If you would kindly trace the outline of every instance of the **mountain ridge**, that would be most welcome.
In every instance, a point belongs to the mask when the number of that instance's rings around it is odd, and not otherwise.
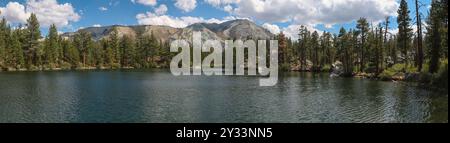
[[[222,23],[195,23],[188,26],[184,28],[174,28],[169,26],[155,25],[135,25],[131,26],[115,25],[96,27],[90,27],[81,29],[75,32],[68,32],[61,35],[64,37],[71,38],[76,34],[82,31],[86,32],[91,33],[93,39],[97,41],[108,37],[112,32],[115,27],[118,33],[119,37],[125,36],[135,37],[139,35],[150,35],[154,34],[155,38],[164,41],[170,41],[178,39],[183,39],[192,40],[192,33],[197,31],[202,32],[202,36],[203,40],[210,39],[223,41],[233,39],[231,40],[238,39],[244,40],[249,39],[271,39],[275,37],[270,31],[248,20],[240,19],[236,20],[227,21]]]

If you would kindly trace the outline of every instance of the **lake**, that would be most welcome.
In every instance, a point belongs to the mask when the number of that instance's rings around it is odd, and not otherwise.
[[[259,77],[232,76],[188,76],[174,77],[168,71],[158,70],[131,70],[129,71],[91,71],[45,72],[22,72],[0,73],[0,122],[77,123],[96,122],[103,123],[181,123],[263,123],[267,122],[286,123],[362,123],[396,122],[409,123],[448,122],[448,93],[436,93],[419,87],[413,84],[386,82],[349,78],[330,79],[328,74],[294,73],[282,73],[277,85],[273,87],[259,87]]]

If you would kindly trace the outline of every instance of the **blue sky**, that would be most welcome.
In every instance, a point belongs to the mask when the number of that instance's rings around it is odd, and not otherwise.
[[[283,0],[133,0],[91,0],[16,0],[10,1],[0,0],[1,17],[5,17],[11,24],[16,25],[24,22],[24,18],[28,13],[33,12],[38,13],[38,18],[43,24],[42,28],[45,35],[47,24],[56,22],[60,31],[63,32],[74,31],[80,28],[102,25],[135,25],[144,24],[177,26],[181,26],[195,22],[220,22],[232,19],[241,18],[248,18],[260,25],[264,26],[275,33],[281,31],[292,35],[293,37],[298,25],[308,25],[312,29],[320,31],[329,31],[336,34],[341,26],[347,29],[354,28],[356,19],[360,17],[368,17],[369,20],[375,23],[381,21],[386,16],[391,16],[391,27],[394,32],[396,28],[396,19],[395,15],[399,1],[397,0]],[[420,12],[426,16],[428,12],[428,8],[431,0],[420,0],[423,5]],[[155,10],[163,5],[167,7],[167,11],[157,14]],[[413,0],[407,0],[413,16],[414,9]],[[24,6],[23,14],[17,14],[20,9],[20,5]],[[59,10],[52,11],[40,10],[46,8]],[[151,1],[155,2],[151,4],[144,4]],[[225,6],[232,9],[227,11]],[[33,11],[28,7],[34,7]],[[14,7],[11,3],[15,3]],[[141,15],[139,19],[137,15]],[[179,1],[180,4],[175,4]]]

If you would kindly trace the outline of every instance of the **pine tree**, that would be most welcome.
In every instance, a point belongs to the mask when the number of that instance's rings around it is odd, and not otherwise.
[[[100,46],[96,42],[91,39],[89,39],[87,47],[88,47],[87,59],[87,63],[91,68],[94,67],[99,68],[99,63],[102,59],[97,57],[101,57],[102,56],[97,54],[100,54],[98,50]]]
[[[20,32],[20,30],[15,30],[12,35],[10,41],[11,47],[11,51],[10,53],[12,58],[11,59],[11,63],[15,68],[20,69],[25,67],[25,63],[22,46],[19,40]]]
[[[366,18],[360,18],[357,22],[357,26],[356,26],[358,30],[358,34],[360,34],[361,44],[360,42],[359,49],[359,60],[360,66],[359,68],[360,72],[363,72],[365,68],[365,58],[366,60],[365,53],[367,37],[367,33],[369,32],[369,23],[368,23]]]
[[[72,65],[72,69],[73,68],[79,67],[80,59],[80,53],[77,47],[77,45],[75,41],[78,40],[77,37],[75,37],[73,42],[71,42],[68,40],[65,42],[64,46],[67,50],[67,58],[68,62]]]
[[[74,44],[80,53],[81,54],[82,66],[86,68],[87,64],[93,64],[91,63],[92,58],[90,58],[91,53],[93,48],[92,49],[93,44],[92,37],[91,39],[91,34],[85,31],[81,31],[81,32],[75,35],[74,40]]]
[[[7,53],[7,48],[6,50],[7,44],[7,39],[8,41],[7,32],[7,23],[5,19],[6,18],[3,18],[0,23],[0,71],[2,66],[2,65],[6,64],[7,58],[6,59]]]
[[[170,53],[170,47],[168,42],[165,42],[161,40],[160,39],[159,44],[160,44],[158,52],[160,57],[161,57],[162,61],[160,61],[164,64],[161,66],[165,67],[169,67],[170,63],[170,59],[171,59],[170,55],[171,51]]]
[[[313,58],[311,58],[313,62],[313,67],[312,71],[315,72],[319,72],[319,67],[320,69],[319,64],[319,35],[317,31],[314,31],[311,37],[311,49],[315,52],[311,52],[314,53],[310,56]]]
[[[147,46],[150,56],[150,62],[151,67],[155,67],[155,57],[157,54],[157,52],[156,52],[158,48],[159,44],[158,45],[158,40],[156,38],[154,33],[152,31],[150,38],[149,44],[150,44],[148,48]]]
[[[63,36],[61,35],[58,36],[58,42],[57,40],[58,45],[57,54],[57,62],[59,63],[63,63],[64,61],[64,51],[62,47],[62,43],[64,40]]]
[[[333,34],[332,40],[334,52],[333,63],[331,64],[333,64],[337,61],[335,60],[340,60],[339,57],[340,59],[340,55],[338,54],[342,54],[340,52],[340,44],[339,35],[335,34]]]
[[[416,11],[416,15],[417,31],[417,55],[416,59],[419,73],[421,70],[422,72],[423,62],[424,55],[423,52],[423,48],[422,27],[422,23],[421,16],[419,10],[419,4],[418,0],[415,0]]]
[[[145,35],[142,40],[141,47],[142,45],[141,49],[143,52],[142,51],[143,65],[144,67],[149,68],[150,66],[150,64],[149,64],[151,60],[150,57],[151,59],[151,51],[152,53],[151,49],[152,43],[150,36],[146,35]]]
[[[389,22],[390,17],[386,17],[385,19],[384,26],[385,26],[384,29],[385,27],[384,31],[385,29],[384,33],[383,48],[383,53],[382,51],[383,55],[385,52],[388,53],[389,53],[390,50],[388,48],[388,40],[387,38],[389,26],[390,20]],[[382,61],[383,61],[381,67],[383,70],[384,66],[385,59],[383,56]],[[387,57],[389,57],[389,54],[386,54]]]
[[[308,43],[309,33],[308,29],[304,26],[303,25],[300,27],[299,38],[299,51],[300,69],[302,71],[306,71],[307,65],[307,56],[306,51],[307,53],[307,47]]]
[[[104,63],[109,66],[112,67],[114,63],[114,55],[113,50],[110,45],[110,40],[104,39],[103,38],[100,42],[104,53]]]
[[[135,54],[135,50],[133,38],[131,38],[127,36],[123,36],[121,41],[120,43],[120,47],[122,50],[122,64],[121,62],[122,67],[131,67],[131,66],[133,63],[134,56]]]
[[[118,32],[116,28],[113,28],[113,30],[110,35],[108,43],[111,51],[109,52],[112,52],[113,60],[112,58],[112,63],[116,64],[120,64],[121,63],[120,61],[121,57],[120,48],[119,44],[120,44]]]
[[[380,23],[376,28],[374,40],[375,40],[375,73],[379,73],[381,70],[381,65],[383,61],[383,55],[382,44],[383,32],[383,28]]]
[[[397,64],[398,62],[398,50],[397,37],[398,36],[394,35],[389,39],[392,39],[390,44],[391,46],[390,56],[392,57],[393,64]]]
[[[44,50],[45,56],[45,63],[48,64],[56,64],[59,56],[59,52],[58,52],[60,48],[59,46],[57,29],[55,25],[53,24],[52,24],[49,29],[49,33],[45,41],[45,46]]]
[[[363,71],[366,72],[372,72],[375,67],[375,57],[376,53],[375,44],[375,31],[376,31],[372,25],[370,25],[370,31],[367,32],[366,46],[365,59],[365,67]]]
[[[322,42],[321,42],[323,46],[324,51],[323,64],[329,64],[329,65],[333,64],[334,60],[334,55],[335,51],[333,47],[332,40],[332,34],[328,33],[330,32],[325,32],[323,35]]]
[[[41,38],[40,25],[35,14],[33,12],[30,17],[27,21],[27,28],[25,32],[26,32],[25,47],[26,57],[27,63],[26,63],[28,68],[29,68],[39,62],[40,58],[38,53],[40,49],[39,40]]]
[[[279,46],[279,62],[283,64],[283,65],[287,65],[288,60],[287,59],[287,47],[286,38],[282,31],[278,36]]]
[[[102,64],[99,66],[103,67],[106,67],[109,63],[108,64],[107,53],[106,51],[108,47],[108,43],[107,39],[103,38],[101,39],[98,41],[97,41],[99,48],[98,46],[98,51],[102,53],[101,55],[102,61],[100,64]]]
[[[384,38],[383,33],[384,33],[383,29],[384,30],[382,25],[380,22],[379,26],[378,37],[377,37],[379,49],[379,53],[378,62],[379,64],[377,66],[377,74],[383,71],[383,68],[385,56],[384,51],[385,53],[384,47],[385,49],[384,45],[384,41],[383,43],[384,39],[382,38]]]
[[[428,21],[428,36],[430,43],[430,63],[429,72],[432,73],[436,73],[439,69],[439,62],[441,55],[442,42],[442,38],[440,30],[442,27],[442,17],[440,17],[440,14],[442,14],[443,10],[441,6],[441,2],[437,0],[433,0]]]
[[[359,52],[358,51],[362,48],[358,47],[360,46],[358,40],[359,42],[359,38],[360,32],[356,29],[351,29],[349,33],[350,46],[349,53],[350,69],[353,74],[354,70],[355,69],[353,69],[355,65],[354,64],[356,63],[354,59],[358,59]]]
[[[331,35],[327,32],[323,32],[319,39],[320,39],[320,45],[319,64],[319,65],[322,69],[324,66],[325,65],[329,64],[329,65],[333,64],[331,62],[331,60],[332,62],[330,53],[331,51]]]
[[[139,51],[141,51],[140,55],[141,59],[141,65],[146,68],[149,68],[150,64],[149,66],[151,51],[150,52],[151,43],[150,36],[146,35],[143,35],[140,40],[139,45]]]
[[[410,27],[410,25],[411,19],[409,15],[410,11],[409,12],[408,6],[406,0],[401,0],[400,5],[398,12],[397,22],[398,24],[398,30],[399,30],[397,39],[398,41],[398,46],[402,51],[402,53],[404,57],[404,61],[405,65],[404,70],[405,72],[408,65],[408,59],[409,61],[408,54],[408,50],[410,46],[411,38],[412,34],[412,30]]]
[[[61,55],[60,57],[63,62],[69,62],[68,57],[68,53],[70,42],[70,40],[62,39],[60,39],[60,43],[61,47],[60,46],[61,51]]]
[[[44,64],[44,46],[45,46],[42,42],[38,42],[38,45],[36,51],[36,60],[35,65],[39,67],[39,71],[40,70],[44,67],[42,67]]]
[[[139,33],[137,38],[136,45],[136,60],[139,65],[139,67],[141,67],[142,69],[143,65],[144,67],[146,62],[145,55],[146,53],[144,45],[145,45],[145,38],[144,38],[145,36],[141,33]]]
[[[342,62],[343,62],[345,75],[347,76],[352,74],[352,72],[351,63],[349,58],[350,56],[350,52],[348,48],[349,46],[349,35],[343,27],[341,27],[338,38],[339,38],[338,47],[339,52],[337,52],[341,54],[339,56]]]

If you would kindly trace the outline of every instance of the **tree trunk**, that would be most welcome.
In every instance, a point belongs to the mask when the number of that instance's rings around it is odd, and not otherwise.
[[[389,22],[389,17],[386,17],[385,25],[384,40],[383,42],[385,47],[387,47],[387,37]],[[384,61],[384,57],[382,63],[381,68],[384,69],[384,64],[383,66]],[[386,50],[389,51],[390,53],[390,50]]]
[[[363,37],[362,35],[361,51],[360,67],[360,72],[364,72],[364,60],[365,59],[364,55],[365,57],[364,52],[365,38],[364,33],[362,33]]]
[[[416,9],[417,25],[417,35],[418,33],[417,42],[417,52],[418,52],[417,56],[418,72],[422,71],[423,65],[423,60],[424,54],[423,54],[422,33],[422,26],[421,19],[420,15],[419,10],[418,0],[415,0]]]

